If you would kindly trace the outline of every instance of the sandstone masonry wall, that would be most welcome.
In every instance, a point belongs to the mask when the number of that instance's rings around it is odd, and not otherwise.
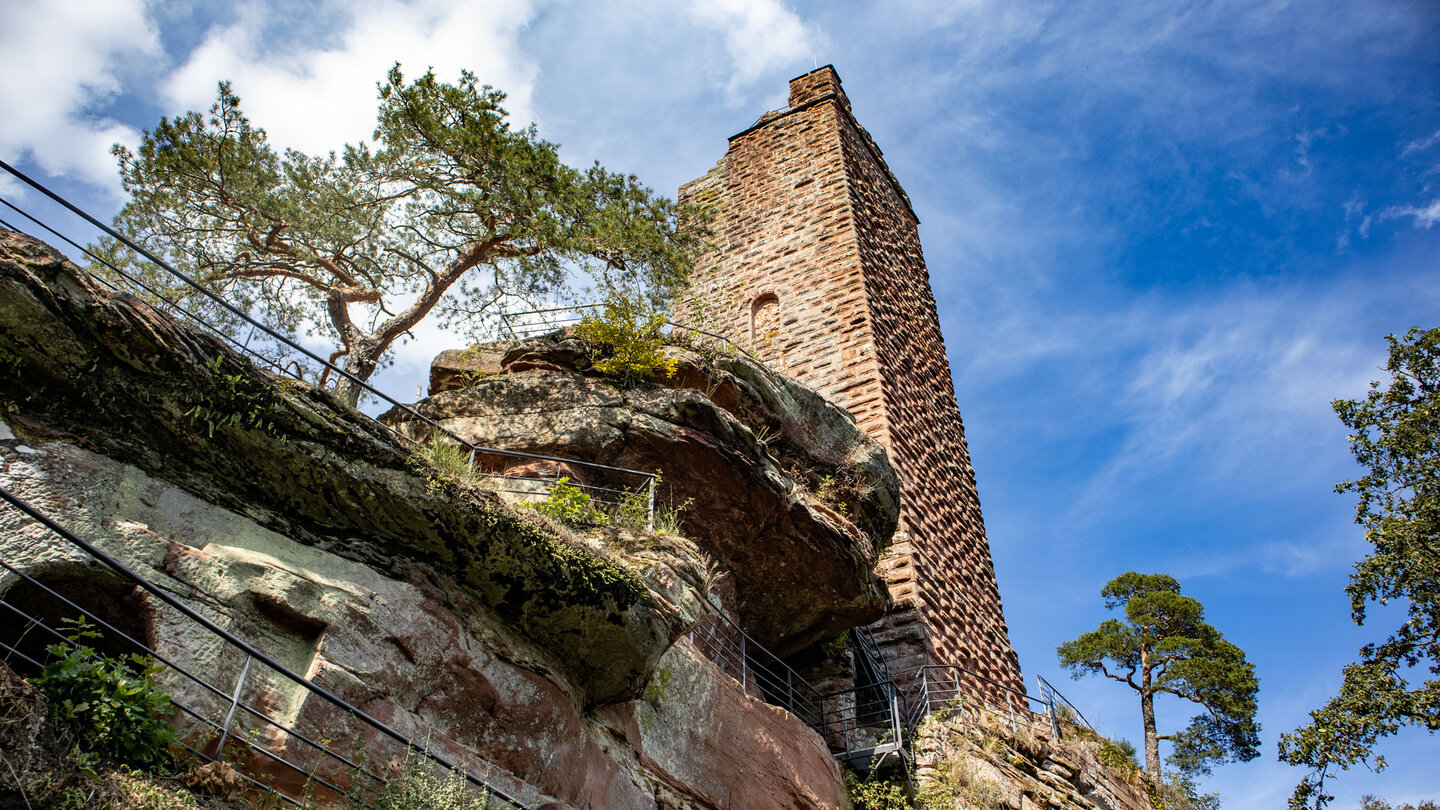
[[[676,316],[725,334],[776,368],[813,387],[851,411],[862,429],[885,445],[901,478],[903,511],[900,531],[882,568],[897,606],[877,630],[893,673],[927,663],[957,663],[1009,687],[1024,690],[1017,658],[1010,646],[963,429],[913,210],[877,147],[853,116],[834,69],[828,66],[792,80],[788,109],[765,114],[755,125],[731,138],[727,153],[710,173],[680,188],[681,198],[713,206],[719,254],[698,272],[695,294]]]

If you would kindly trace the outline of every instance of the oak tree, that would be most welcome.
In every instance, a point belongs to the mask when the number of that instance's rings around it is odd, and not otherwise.
[[[643,295],[662,307],[682,288],[700,242],[701,221],[630,177],[595,166],[580,171],[561,163],[556,146],[539,138],[534,127],[511,128],[500,91],[482,85],[467,71],[455,85],[440,81],[430,72],[407,83],[397,64],[379,86],[379,106],[374,138],[319,157],[287,149],[280,155],[244,114],[229,83],[222,83],[207,116],[194,111],[162,122],[142,137],[136,150],[114,147],[128,200],[115,225],[149,250],[289,336],[318,331],[334,343],[333,360],[362,382],[384,362],[388,350],[433,310],[449,325],[474,326],[476,317],[501,300],[563,300],[589,284]],[[236,321],[120,245],[107,242],[97,247],[105,259],[228,326]],[[337,395],[353,404],[360,393],[352,380],[334,380]]]
[[[1073,677],[1098,673],[1127,685],[1140,697],[1147,775],[1154,784],[1161,784],[1159,741],[1172,742],[1171,764],[1184,774],[1208,773],[1213,763],[1256,758],[1258,754],[1258,725],[1256,721],[1258,681],[1242,650],[1204,620],[1202,603],[1181,594],[1178,582],[1168,575],[1128,572],[1109,582],[1101,591],[1108,609],[1123,608],[1124,619],[1106,619],[1097,628],[1063,644],[1057,650],[1061,666],[1072,671]],[[1159,734],[1154,699],[1163,693],[1197,704],[1203,709],[1185,729],[1171,734]]]
[[[1351,451],[1365,472],[1360,478],[1338,484],[1335,491],[1358,494],[1356,517],[1374,551],[1358,563],[1347,588],[1355,623],[1363,625],[1370,604],[1402,603],[1406,608],[1406,620],[1383,641],[1362,646],[1357,661],[1344,667],[1340,692],[1323,707],[1311,712],[1309,723],[1280,739],[1280,759],[1312,769],[1291,797],[1291,807],[1322,807],[1334,797],[1324,793],[1324,780],[1335,772],[1361,763],[1378,771],[1385,767],[1384,757],[1372,754],[1377,741],[1408,726],[1440,731],[1440,561],[1440,328],[1412,329],[1401,338],[1389,335],[1388,381],[1373,381],[1365,399],[1334,401],[1333,408],[1349,430]]]

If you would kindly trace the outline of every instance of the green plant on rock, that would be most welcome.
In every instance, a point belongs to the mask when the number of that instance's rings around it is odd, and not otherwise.
[[[456,810],[485,810],[493,805],[489,802],[489,791],[471,786],[462,772],[456,771],[436,772],[437,766],[427,758],[413,751],[389,773],[383,786],[363,796],[351,796],[349,803],[349,810]]]
[[[84,618],[68,621],[72,645],[56,644],[46,648],[51,658],[33,684],[43,692],[58,716],[74,730],[82,746],[91,752],[151,771],[167,771],[176,764],[172,747],[177,739],[169,722],[171,699],[152,677],[161,669],[150,656],[133,654],[124,658],[105,657],[81,641],[101,636]]]
[[[434,473],[457,482],[467,482],[471,480],[472,472],[468,456],[460,446],[446,441],[441,433],[435,431],[426,442],[418,446],[416,452],[420,461]]]
[[[998,786],[993,780],[981,773],[973,759],[953,759],[939,763],[932,778],[919,787],[917,798],[921,807],[938,808],[964,807],[979,810],[999,810],[1005,806]]]
[[[1134,745],[1125,739],[1113,740],[1102,738],[1096,753],[1098,760],[1105,766],[1128,774],[1141,771],[1138,759],[1138,752]]]
[[[1193,778],[1184,773],[1178,772],[1167,772],[1160,784],[1149,782],[1151,807],[1155,810],[1219,810],[1220,806],[1219,793],[1201,794]]]
[[[576,328],[576,335],[590,346],[594,368],[601,373],[629,384],[653,379],[658,376],[671,377],[676,371],[677,361],[662,354],[659,348],[666,342],[662,330],[666,322],[665,314],[654,309],[639,295],[617,291],[607,295],[600,315],[587,314]]]
[[[526,506],[541,514],[571,525],[606,525],[609,521],[608,516],[594,505],[593,498],[579,487],[570,484],[568,477],[561,476],[555,483],[544,500]]]
[[[217,430],[233,425],[256,428],[273,435],[276,427],[266,417],[276,398],[274,392],[263,385],[252,380],[242,373],[227,374],[222,372],[225,359],[224,355],[218,355],[205,363],[205,367],[218,383],[217,390],[204,394],[184,414],[199,421],[206,426],[208,438],[213,438]]]
[[[855,773],[847,770],[845,774],[845,784],[848,795],[855,810],[914,810],[903,786],[895,782],[871,777],[862,781]]]

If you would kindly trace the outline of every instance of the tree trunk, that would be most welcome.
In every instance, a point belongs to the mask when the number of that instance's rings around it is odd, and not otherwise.
[[[382,349],[372,345],[370,341],[356,341],[346,359],[342,369],[362,381],[367,381],[376,369]],[[362,388],[360,384],[343,375],[338,374],[332,392],[343,402],[353,408],[357,407]]]
[[[1153,693],[1150,689],[1150,672],[1147,668],[1142,670],[1141,697],[1146,765],[1146,773],[1152,783],[1159,785],[1161,780],[1158,740],[1153,704]]]

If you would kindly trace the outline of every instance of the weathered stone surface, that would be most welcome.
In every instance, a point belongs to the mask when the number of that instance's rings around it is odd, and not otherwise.
[[[832,810],[849,807],[839,769],[820,737],[785,710],[747,698],[734,680],[721,673],[684,641],[663,657],[643,700],[604,708],[604,723],[622,736],[644,769],[656,775],[655,796],[662,806],[711,805],[728,808],[765,808],[769,810]]]
[[[210,334],[170,319],[131,297],[106,293],[52,249],[26,236],[0,231],[0,394],[14,430],[35,439],[64,439],[96,450],[255,520],[280,534],[395,573],[416,565],[453,579],[462,591],[501,620],[555,653],[557,667],[588,704],[627,699],[639,693],[661,653],[697,618],[657,602],[642,580],[614,559],[566,539],[509,509],[490,493],[455,486],[419,470],[405,442],[317,389],[267,376]]]
[[[575,458],[612,466],[663,473],[659,503],[689,504],[684,515],[684,532],[722,564],[733,581],[740,621],[762,643],[782,656],[852,626],[874,620],[884,610],[885,592],[873,573],[877,550],[890,537],[898,510],[897,483],[881,448],[858,431],[848,415],[812,392],[749,361],[731,359],[712,364],[689,350],[666,348],[680,362],[677,377],[662,384],[623,388],[587,372],[589,354],[577,339],[551,337],[520,344],[506,353],[500,374],[428,398],[415,408],[462,438],[482,446]],[[381,418],[422,439],[429,428],[394,410]],[[584,468],[565,471],[584,483],[616,486],[624,480],[595,480]]]
[[[292,540],[132,467],[65,443],[37,443],[27,455],[16,452],[17,438],[0,444],[0,485],[66,519],[68,526],[168,589],[203,605],[214,621],[429,748],[490,776],[500,787],[533,803],[568,808],[845,808],[837,767],[818,737],[790,714],[750,698],[684,641],[666,651],[641,699],[587,712],[560,676],[558,657],[502,625],[463,591],[412,567],[401,578]],[[263,668],[253,670],[241,696],[315,739],[329,739],[348,752],[352,737],[364,740],[376,760],[397,754],[329,705]],[[235,682],[244,658],[153,600],[144,596],[145,635],[163,657],[222,688]],[[36,576],[86,571],[85,558],[7,509],[0,511],[0,556]],[[677,589],[675,557],[688,553],[673,542],[627,555],[661,594]],[[237,731],[315,767],[317,775],[344,784],[345,774],[331,762],[243,717]],[[184,704],[223,713],[224,702],[172,671],[160,680]],[[215,737],[192,724],[185,736],[199,748]]]
[[[499,373],[501,360],[513,343],[496,343],[443,351],[432,362],[428,392],[433,395],[441,392],[465,387],[487,376]]]
[[[1010,646],[962,423],[913,210],[874,142],[855,118],[836,72],[828,65],[790,81],[789,108],[764,115],[756,124],[730,138],[726,154],[708,174],[681,187],[680,198],[713,207],[719,252],[696,270],[690,303],[677,308],[676,321],[702,324],[746,347],[772,367],[805,383],[853,412],[860,426],[887,449],[902,481],[904,508],[900,530],[908,536],[906,575],[892,584],[896,610],[917,612],[923,622],[924,663],[958,663],[1013,689],[1023,690],[1019,662]],[[913,648],[895,649],[894,672],[915,663]]]
[[[748,697],[685,642],[671,643],[696,617],[706,574],[699,549],[679,538],[610,531],[583,538],[561,537],[493,497],[416,470],[404,444],[318,391],[269,379],[233,356],[216,340],[173,323],[133,299],[105,294],[43,244],[0,232],[0,483],[275,659],[433,750],[463,763],[535,807],[693,810],[743,807],[848,808],[835,764],[819,738],[794,717]],[[219,719],[245,659],[150,595],[103,573],[80,553],[11,509],[0,506],[0,557],[35,576],[109,598],[109,614],[172,662],[218,686],[210,693],[170,670],[160,676],[178,698]],[[404,755],[341,711],[259,664],[246,679],[242,697],[304,734],[350,753],[357,744],[378,762]],[[336,764],[242,714],[235,731],[344,785]],[[216,733],[191,724],[186,737],[202,749],[216,745]],[[6,574],[0,590],[13,599],[21,586]],[[269,766],[279,785],[299,778]],[[265,773],[264,759],[252,754],[246,766]]]
[[[972,709],[934,714],[921,723],[914,743],[918,794],[928,807],[979,806],[1023,810],[1046,806],[1071,810],[1150,810],[1149,796],[1138,768],[1121,770],[1104,765],[1098,758],[1100,740],[1093,732],[1064,723],[1065,739],[1055,741],[1047,724],[1026,725],[1026,715],[1013,728],[1008,715]]]

